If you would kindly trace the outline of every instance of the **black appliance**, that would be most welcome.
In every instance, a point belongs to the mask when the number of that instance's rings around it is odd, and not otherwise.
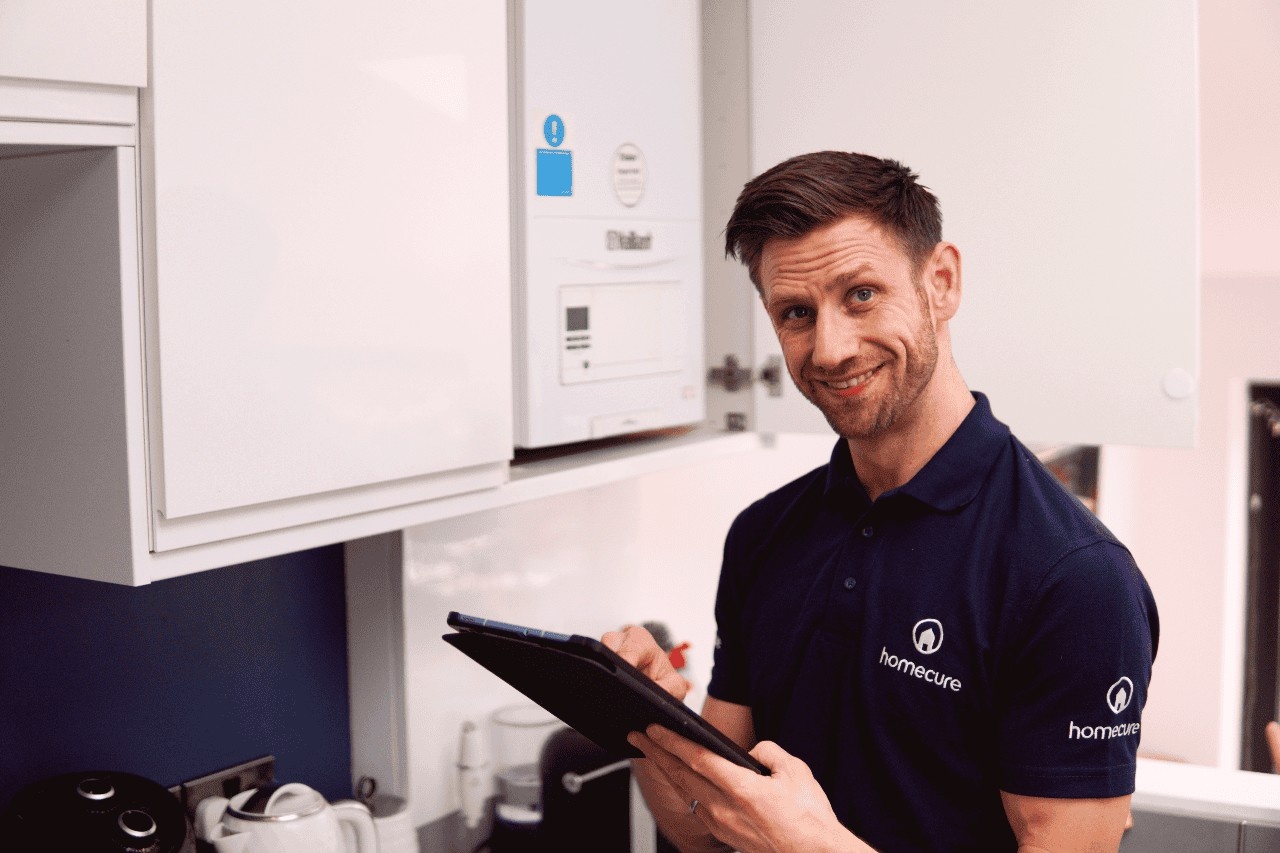
[[[88,771],[50,777],[27,786],[16,795],[0,822],[0,839],[5,839],[5,848],[17,851],[76,851],[80,853],[179,853],[189,833],[186,817],[180,801],[160,784],[140,776],[116,771]]]

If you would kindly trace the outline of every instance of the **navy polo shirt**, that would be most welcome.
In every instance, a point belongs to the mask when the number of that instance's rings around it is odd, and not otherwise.
[[[843,823],[877,850],[1016,850],[998,792],[1057,798],[1104,798],[1132,793],[1142,710],[1158,638],[1157,610],[1148,586],[1127,551],[992,414],[985,396],[975,393],[976,405],[950,439],[910,482],[871,501],[859,482],[846,442],[838,440],[830,462],[759,500],[740,514],[728,533],[716,606],[718,634],[709,695],[751,707],[757,738],[773,741],[809,764]]]

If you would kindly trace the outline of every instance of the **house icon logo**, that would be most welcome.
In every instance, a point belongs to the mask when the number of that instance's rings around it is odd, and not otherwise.
[[[943,638],[943,629],[941,623],[936,619],[923,619],[916,623],[912,632],[914,648],[920,653],[927,655],[935,652],[940,648]]]
[[[1106,699],[1108,705],[1115,714],[1119,714],[1129,706],[1133,693],[1133,682],[1127,677],[1122,677],[1108,689]]]

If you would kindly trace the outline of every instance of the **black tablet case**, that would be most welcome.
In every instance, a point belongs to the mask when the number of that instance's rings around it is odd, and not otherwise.
[[[767,768],[678,700],[598,641],[586,637],[553,633],[450,612],[448,623],[459,630],[442,638],[517,689],[521,693],[611,753],[623,757],[642,757],[641,753],[625,740],[630,731],[643,731],[651,722],[660,724],[704,746],[736,764],[768,775]]]

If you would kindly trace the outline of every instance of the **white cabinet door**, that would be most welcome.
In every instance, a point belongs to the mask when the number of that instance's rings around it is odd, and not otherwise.
[[[133,582],[132,559],[146,526],[141,511],[142,465],[131,468],[128,447],[141,434],[141,410],[128,405],[141,397],[141,355],[138,339],[135,151],[132,147],[0,144],[0,481],[6,493],[0,504],[0,565],[124,583]],[[1,143],[12,128],[0,126]]]
[[[1198,282],[1195,3],[1190,0],[995,2],[846,3],[841,0],[753,0],[750,7],[751,119],[753,174],[795,154],[822,149],[855,150],[899,159],[921,175],[942,201],[945,238],[959,245],[963,259],[964,301],[952,329],[957,362],[971,387],[990,394],[995,412],[1026,440],[1190,446],[1194,436]],[[788,382],[780,399],[757,393],[757,428],[773,432],[827,427]],[[758,333],[757,365],[778,348],[767,326]]]
[[[506,15],[504,2],[262,3],[244,1],[218,4],[152,3],[152,85],[143,98],[144,231],[151,316],[150,388],[153,496],[161,522],[387,483],[505,462],[511,451]]]
[[[0,0],[0,77],[137,87],[147,85],[147,55],[146,0]]]

